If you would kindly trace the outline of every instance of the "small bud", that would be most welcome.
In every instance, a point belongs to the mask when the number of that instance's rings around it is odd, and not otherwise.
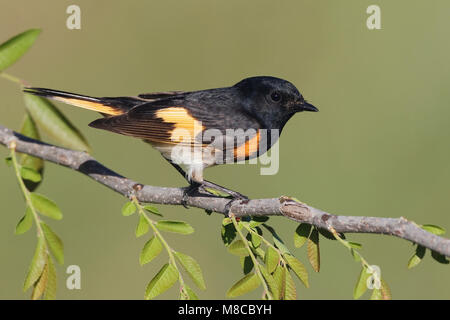
[[[15,140],[14,140],[10,142],[8,147],[10,148],[8,149],[12,149],[15,150],[17,145]]]

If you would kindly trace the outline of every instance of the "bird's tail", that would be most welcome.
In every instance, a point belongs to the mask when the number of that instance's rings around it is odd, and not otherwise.
[[[29,87],[24,89],[24,92],[52,99],[83,108],[99,112],[107,116],[113,116],[122,114],[126,112],[136,105],[144,103],[145,101],[141,99],[132,97],[107,97],[99,98],[81,95],[67,92],[50,89],[42,88]]]

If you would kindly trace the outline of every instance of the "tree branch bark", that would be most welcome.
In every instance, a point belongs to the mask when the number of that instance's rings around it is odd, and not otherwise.
[[[284,216],[297,222],[312,224],[317,227],[327,229],[332,226],[339,233],[369,233],[390,235],[414,242],[448,257],[450,253],[450,240],[442,237],[437,236],[422,229],[416,224],[403,218],[392,218],[334,215],[296,201],[288,197],[257,199],[245,201],[234,201],[228,206],[230,199],[201,194],[195,194],[187,198],[187,205],[203,209],[212,212],[227,214],[228,207],[237,217],[252,216]],[[81,172],[96,181],[127,197],[134,195],[141,202],[161,204],[182,205],[184,188],[172,188],[143,185],[124,177],[104,166],[87,153],[55,146],[31,139],[0,125],[0,143],[9,147],[14,140],[18,152],[25,153],[72,169]]]

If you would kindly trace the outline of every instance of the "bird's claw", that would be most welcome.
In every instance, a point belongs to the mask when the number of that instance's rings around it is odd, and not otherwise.
[[[183,196],[181,202],[182,205],[187,209],[189,209],[189,206],[187,205],[188,199],[189,198],[191,193],[196,191],[197,192],[203,194],[213,195],[213,194],[205,189],[203,185],[197,184],[191,184],[191,185],[184,189]]]

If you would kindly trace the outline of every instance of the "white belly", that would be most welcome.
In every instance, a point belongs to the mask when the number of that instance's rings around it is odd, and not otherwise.
[[[189,180],[201,183],[203,180],[203,170],[208,167],[212,166],[216,164],[215,150],[211,145],[205,148],[176,145],[172,146],[162,145],[153,145],[162,155],[163,157],[180,166],[186,171],[187,177]]]

